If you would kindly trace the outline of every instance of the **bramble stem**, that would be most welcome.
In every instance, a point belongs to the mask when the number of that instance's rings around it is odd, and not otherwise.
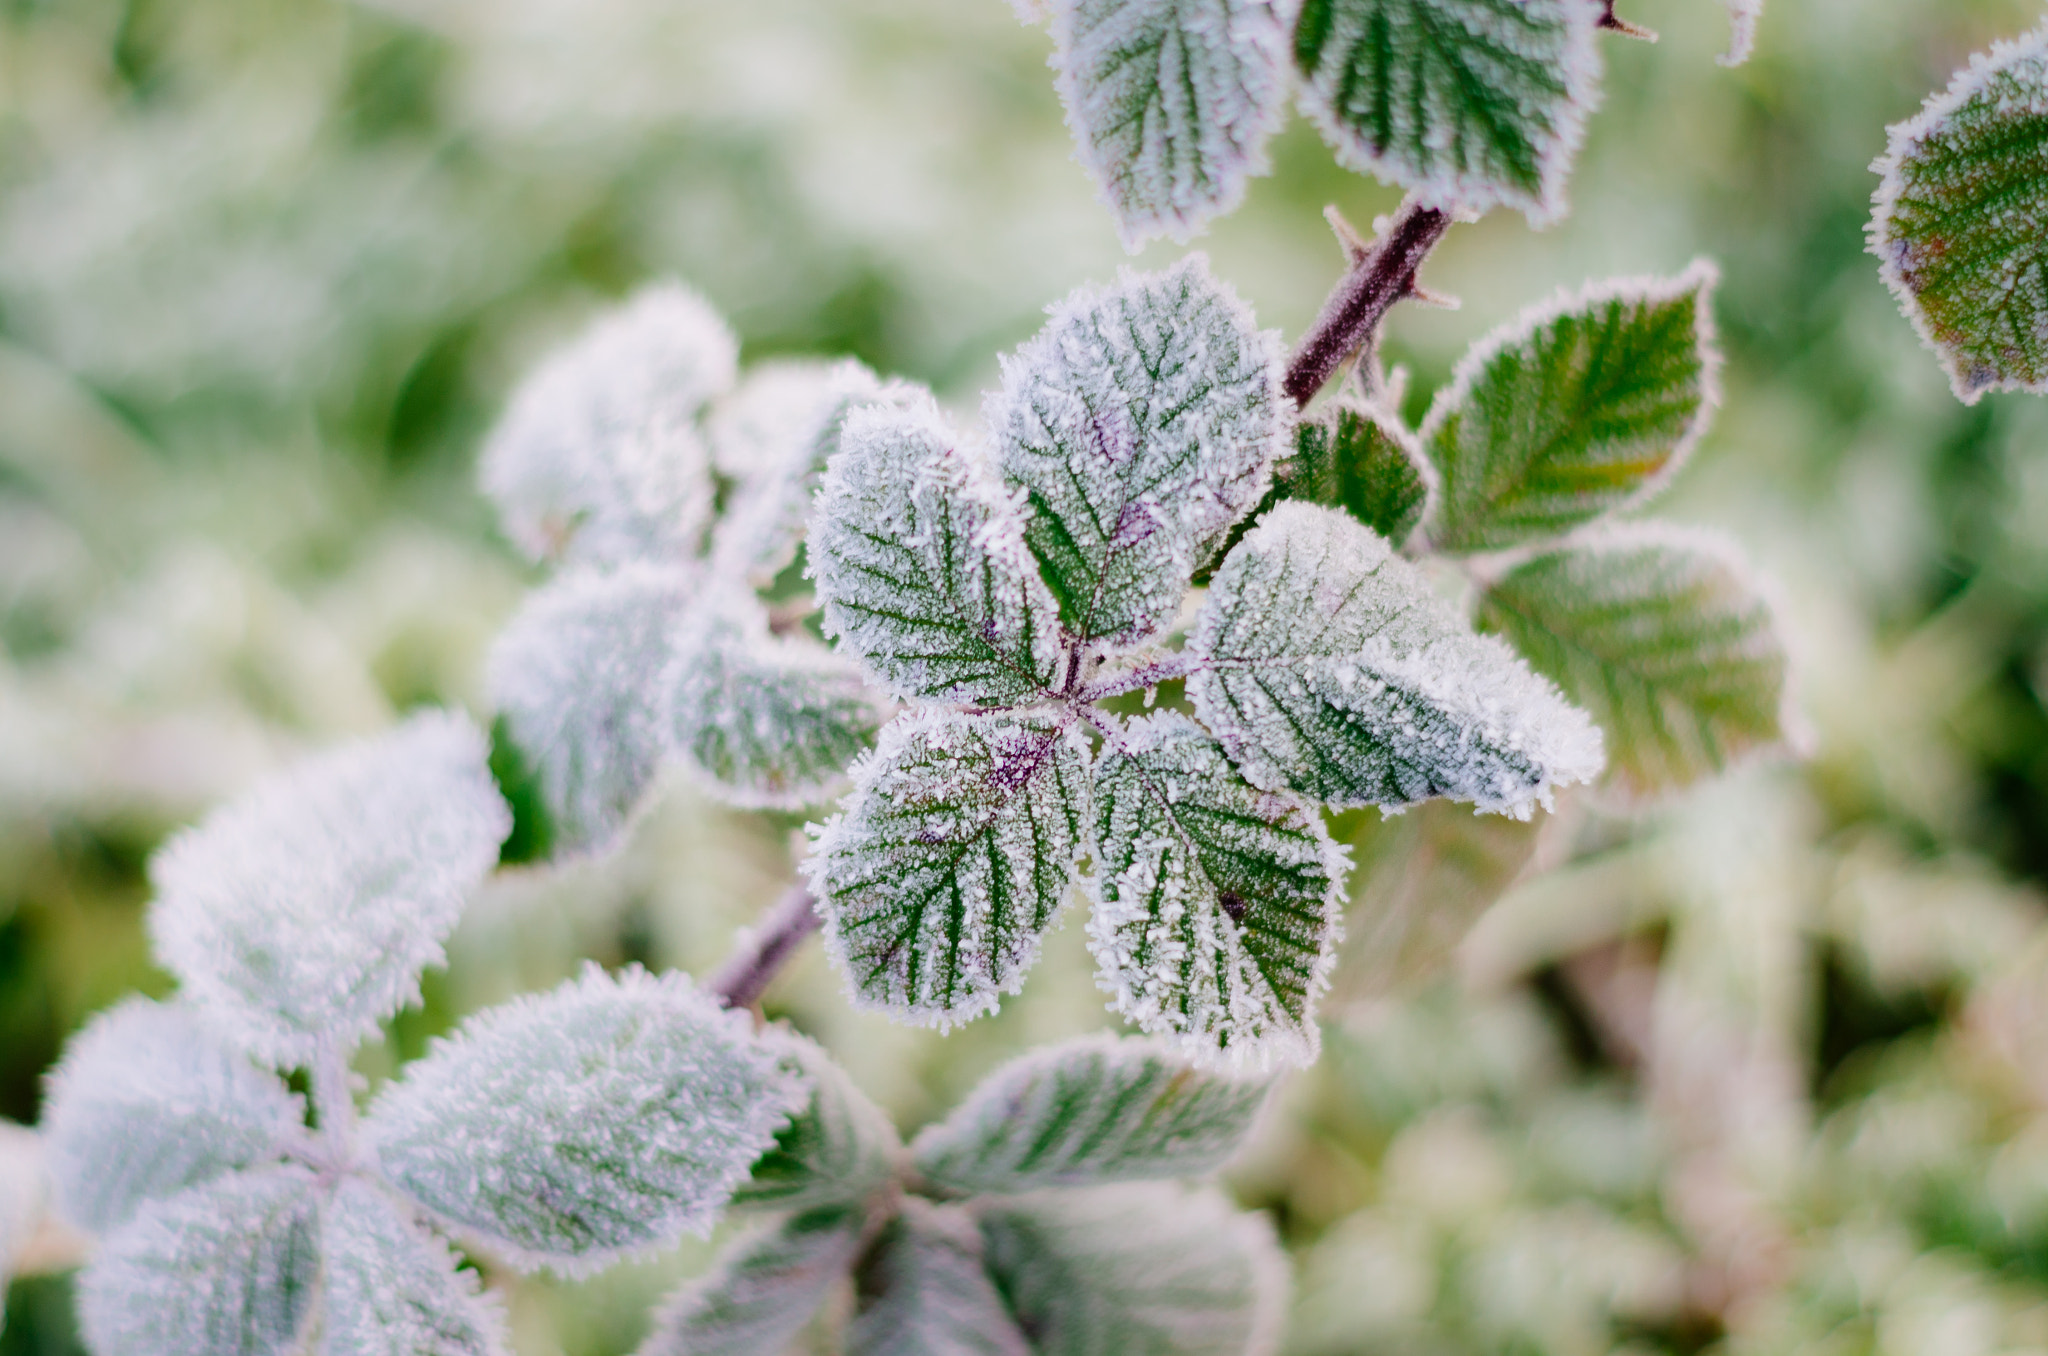
[[[1201,666],[1197,657],[1182,651],[1114,673],[1085,688],[1075,695],[1075,701],[1085,704],[1159,685],[1171,681],[1187,677]]]
[[[346,1050],[335,1040],[322,1039],[308,1070],[309,1089],[316,1113],[321,1142],[327,1155],[335,1162],[345,1162],[350,1155],[353,1143],[356,1114]]]
[[[809,889],[799,884],[790,887],[758,926],[742,933],[742,944],[705,986],[727,1008],[746,1008],[754,1005],[798,946],[823,924]]]
[[[1425,258],[1447,231],[1452,219],[1447,212],[1411,201],[1405,202],[1385,232],[1355,258],[1353,267],[1332,291],[1319,316],[1297,346],[1284,378],[1284,390],[1299,408],[1306,405],[1344,361],[1373,342],[1382,319],[1396,302],[1417,294],[1416,275]]]

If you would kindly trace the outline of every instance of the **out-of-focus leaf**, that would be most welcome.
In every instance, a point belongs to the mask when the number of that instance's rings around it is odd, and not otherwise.
[[[833,1286],[846,1277],[856,1261],[865,1221],[861,1210],[830,1206],[798,1215],[733,1244],[714,1271],[683,1289],[656,1315],[651,1333],[638,1350],[638,1356],[765,1356],[786,1351],[823,1305]]]
[[[749,1177],[734,1193],[733,1205],[783,1209],[803,1209],[862,1201],[894,1177],[901,1142],[889,1117],[860,1090],[820,1046],[791,1032],[772,1029],[762,1038],[809,1081],[810,1102],[777,1134],[775,1145],[754,1164]]]
[[[983,1241],[972,1217],[959,1207],[933,1205],[911,1197],[863,1263],[857,1276],[859,1308],[847,1335],[847,1356],[1028,1356],[1030,1347],[983,1267]]]
[[[508,1351],[503,1316],[496,1305],[478,1294],[473,1274],[459,1270],[446,1245],[422,1233],[388,1198],[363,1178],[344,1178],[321,1213],[323,1280],[320,1356],[501,1356]]]

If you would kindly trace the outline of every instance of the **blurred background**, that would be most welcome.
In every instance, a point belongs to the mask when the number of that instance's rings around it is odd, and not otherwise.
[[[1954,1356],[2048,1350],[2048,403],[2007,395],[1962,408],[1883,290],[1861,235],[1884,134],[1976,51],[2041,19],[2019,0],[1771,0],[1754,61],[1725,70],[1726,14],[1711,0],[1624,0],[1662,43],[1606,42],[1607,83],[1562,225],[1535,234],[1510,213],[1455,230],[1426,273],[1462,310],[1395,312],[1388,352],[1411,367],[1413,415],[1472,338],[1563,284],[1719,259],[1727,407],[1659,513],[1733,532],[1778,583],[1814,745],[1807,761],[1754,767],[1645,813],[1569,804],[1545,828],[1535,873],[1491,911],[1448,968],[1395,996],[1332,1003],[1324,1051],[1230,1180],[1243,1202],[1270,1211],[1297,1261],[1290,1353],[1818,1353]],[[35,1122],[43,1075],[80,1021],[129,990],[167,991],[142,931],[146,858],[165,834],[291,758],[430,702],[479,705],[482,650],[533,579],[495,532],[471,481],[479,441],[520,373],[601,307],[647,279],[680,277],[726,311],[752,358],[848,352],[971,410],[1047,303],[1127,262],[1071,153],[1045,60],[1050,40],[992,0],[0,0],[0,1119]],[[473,1008],[568,976],[584,958],[706,970],[788,876],[793,821],[732,814],[674,790],[618,856],[550,873],[503,873],[476,903],[425,997],[359,1065],[375,1080]],[[853,1015],[813,947],[768,1000],[831,1046],[909,1129],[1025,1045],[1107,1025],[1073,914],[1024,996],[950,1038]],[[1268,324],[1298,334],[1342,266],[1322,205],[1367,222],[1397,195],[1344,171],[1298,119],[1245,207],[1200,243]],[[506,1279],[522,1354],[595,1356],[631,1350],[649,1303],[711,1255],[694,1246],[581,1283]],[[66,1240],[43,1235],[8,1293],[3,1356],[73,1354]],[[1416,908],[1446,881],[1360,872],[1364,907]]]

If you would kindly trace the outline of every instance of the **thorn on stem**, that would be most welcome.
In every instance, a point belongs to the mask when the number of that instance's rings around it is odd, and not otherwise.
[[[1658,41],[1658,34],[1653,30],[1632,23],[1617,16],[1614,6],[1614,0],[1607,0],[1604,12],[1598,24],[1601,29],[1615,32],[1623,36],[1653,43]]]
[[[1323,215],[1336,236],[1349,264],[1355,265],[1363,261],[1371,251],[1372,245],[1344,216],[1335,204],[1325,206]]]

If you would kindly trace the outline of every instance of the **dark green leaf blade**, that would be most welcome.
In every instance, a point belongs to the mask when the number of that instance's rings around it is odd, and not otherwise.
[[[1344,509],[1377,534],[1399,548],[1422,519],[1431,498],[1436,476],[1417,439],[1393,418],[1373,408],[1346,401],[1319,419],[1303,421],[1296,429],[1294,455],[1275,472],[1276,498],[1301,500]]]
[[[864,1224],[863,1211],[841,1207],[817,1209],[790,1218],[733,1244],[714,1271],[682,1289],[656,1316],[652,1330],[636,1356],[765,1356],[786,1351],[823,1305],[833,1287],[848,1275],[858,1255]]]

